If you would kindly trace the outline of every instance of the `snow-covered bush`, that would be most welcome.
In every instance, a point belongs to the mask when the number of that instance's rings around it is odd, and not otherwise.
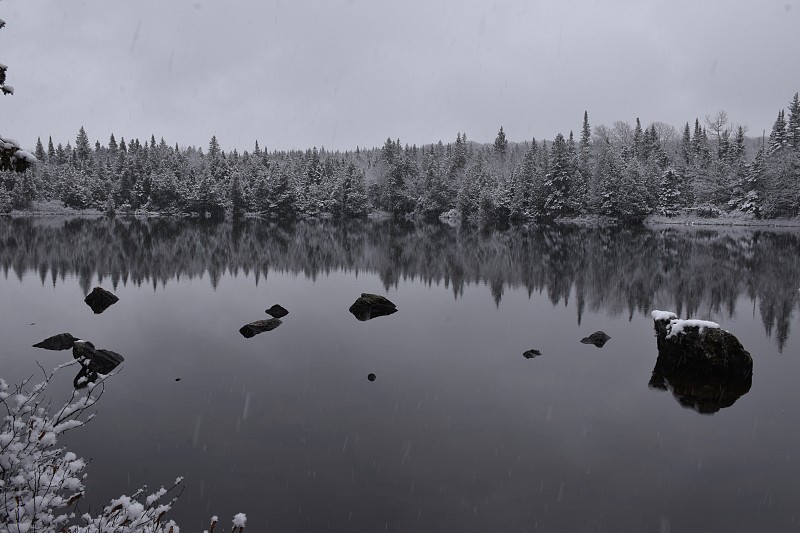
[[[146,486],[130,496],[124,495],[112,500],[99,515],[84,514],[77,517],[77,504],[85,495],[86,461],[56,444],[58,437],[67,431],[84,426],[95,415],[90,412],[103,393],[107,376],[103,376],[80,391],[76,390],[62,407],[52,410],[45,392],[57,371],[71,362],[57,368],[49,374],[42,369],[44,380],[31,386],[32,377],[13,387],[0,378],[0,412],[3,418],[0,428],[0,531],[20,533],[105,533],[109,532],[122,533],[150,532],[155,533],[180,533],[177,524],[164,518],[177,498],[182,478],[176,479],[172,486],[148,494]],[[240,513],[233,518],[232,533],[244,531],[246,516]],[[218,519],[213,516],[210,531],[214,531]]]

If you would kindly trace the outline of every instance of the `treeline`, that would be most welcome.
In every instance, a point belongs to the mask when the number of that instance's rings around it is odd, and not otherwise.
[[[785,345],[800,298],[800,238],[792,232],[744,231],[733,233],[705,230],[672,229],[658,232],[639,227],[594,228],[557,224],[512,229],[453,227],[444,224],[402,221],[299,221],[288,226],[249,219],[237,223],[166,218],[142,219],[133,218],[60,220],[33,218],[0,219],[0,270],[7,276],[37,275],[43,284],[56,283],[67,276],[76,277],[85,294],[96,283],[152,285],[154,289],[178,279],[206,277],[215,289],[223,276],[249,275],[256,284],[279,272],[315,279],[335,271],[376,273],[387,291],[408,279],[448,287],[457,299],[470,286],[483,285],[499,307],[507,289],[546,295],[551,304],[574,303],[579,325],[586,311],[632,316],[648,316],[653,309],[666,309],[691,318],[733,317],[742,299],[758,308],[766,333],[775,337],[779,350]]]
[[[255,213],[277,220],[324,215],[345,218],[364,216],[371,211],[432,219],[446,213],[463,219],[515,223],[599,214],[623,221],[639,221],[651,214],[673,216],[687,212],[710,217],[736,210],[760,218],[794,217],[800,215],[800,102],[796,93],[787,110],[780,110],[769,137],[756,140],[746,137],[744,128],[730,126],[725,112],[686,124],[681,132],[660,122],[645,126],[620,122],[592,129],[586,112],[577,140],[572,132],[549,141],[509,143],[501,126],[494,144],[476,144],[459,132],[454,142],[416,147],[389,138],[381,148],[340,152],[312,149],[304,151],[263,151],[256,142],[254,150],[223,152],[214,136],[206,149],[173,147],[153,136],[147,141],[118,139],[112,134],[106,145],[92,144],[82,126],[73,144],[37,143],[34,154],[39,162],[25,172],[12,172],[8,163],[0,159],[0,212],[28,208],[34,200],[56,199],[75,209],[96,208],[110,213],[142,210],[176,214],[193,213],[214,217]]]

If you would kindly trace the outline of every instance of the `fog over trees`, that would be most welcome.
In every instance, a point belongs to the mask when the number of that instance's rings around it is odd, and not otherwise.
[[[685,123],[680,132],[663,123],[620,122],[592,127],[586,111],[577,137],[570,131],[551,140],[510,141],[501,126],[493,144],[476,144],[459,131],[452,142],[413,147],[388,137],[381,148],[334,152],[321,149],[270,151],[256,142],[251,150],[224,152],[215,136],[206,148],[175,146],[153,136],[143,141],[110,135],[106,143],[92,142],[82,126],[73,141],[63,143],[38,139],[34,153],[39,163],[25,173],[5,168],[1,175],[5,211],[28,208],[35,200],[58,200],[75,209],[95,208],[109,212],[157,211],[168,214],[193,213],[209,215],[256,213],[268,218],[287,219],[328,214],[338,218],[359,217],[373,211],[431,219],[449,211],[461,218],[486,222],[517,223],[596,214],[634,223],[651,214],[671,216],[687,213],[711,217],[735,210],[759,218],[796,217],[800,212],[800,103],[796,93],[786,109],[780,109],[771,132],[758,138],[747,137],[745,127],[733,125],[724,111]]]

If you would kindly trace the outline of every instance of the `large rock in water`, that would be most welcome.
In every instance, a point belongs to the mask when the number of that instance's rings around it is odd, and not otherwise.
[[[63,350],[72,349],[74,344],[78,339],[73,336],[69,333],[62,333],[50,337],[32,346],[35,347],[50,350]]]
[[[653,316],[659,354],[649,383],[651,388],[670,391],[680,404],[704,414],[711,414],[731,405],[751,389],[753,361],[751,356],[733,334],[722,329],[714,322],[695,320],[679,320],[673,312],[653,311]]]
[[[282,320],[276,318],[265,320],[260,320],[252,322],[244,326],[239,329],[240,334],[246,338],[251,338],[256,335],[265,332],[273,330],[282,324]]]
[[[116,295],[100,287],[95,287],[85,299],[85,303],[90,306],[95,314],[100,314],[120,299]]]
[[[366,321],[377,317],[390,315],[397,312],[396,305],[383,296],[366,293],[362,293],[360,297],[349,307],[349,312],[355,316],[359,321]]]

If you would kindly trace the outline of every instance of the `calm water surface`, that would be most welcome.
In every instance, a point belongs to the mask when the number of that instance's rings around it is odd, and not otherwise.
[[[256,222],[240,225],[161,221],[53,220],[0,220],[0,374],[10,383],[71,358],[70,353],[34,349],[32,343],[66,331],[124,355],[126,363],[108,383],[96,420],[64,439],[69,448],[91,460],[86,501],[97,509],[119,494],[185,477],[185,489],[172,515],[187,531],[201,531],[211,514],[247,513],[251,531],[800,531],[800,421],[798,291],[800,287],[800,234],[789,232],[674,229],[629,231],[559,228],[485,232],[385,223],[301,223],[287,229]],[[658,353],[649,312],[654,308],[715,321],[736,334],[755,359],[752,388],[743,396],[708,404],[648,386]],[[397,314],[358,322],[347,310],[362,291],[385,295],[399,306]],[[243,324],[268,317],[263,311],[277,302],[291,311],[279,328],[246,340],[237,331]],[[81,300],[97,284],[114,291],[121,301],[97,316]],[[612,338],[602,349],[577,341],[599,329]],[[62,398],[71,387],[71,370],[61,373],[51,392]],[[526,360],[521,354],[534,347],[542,356]]]

